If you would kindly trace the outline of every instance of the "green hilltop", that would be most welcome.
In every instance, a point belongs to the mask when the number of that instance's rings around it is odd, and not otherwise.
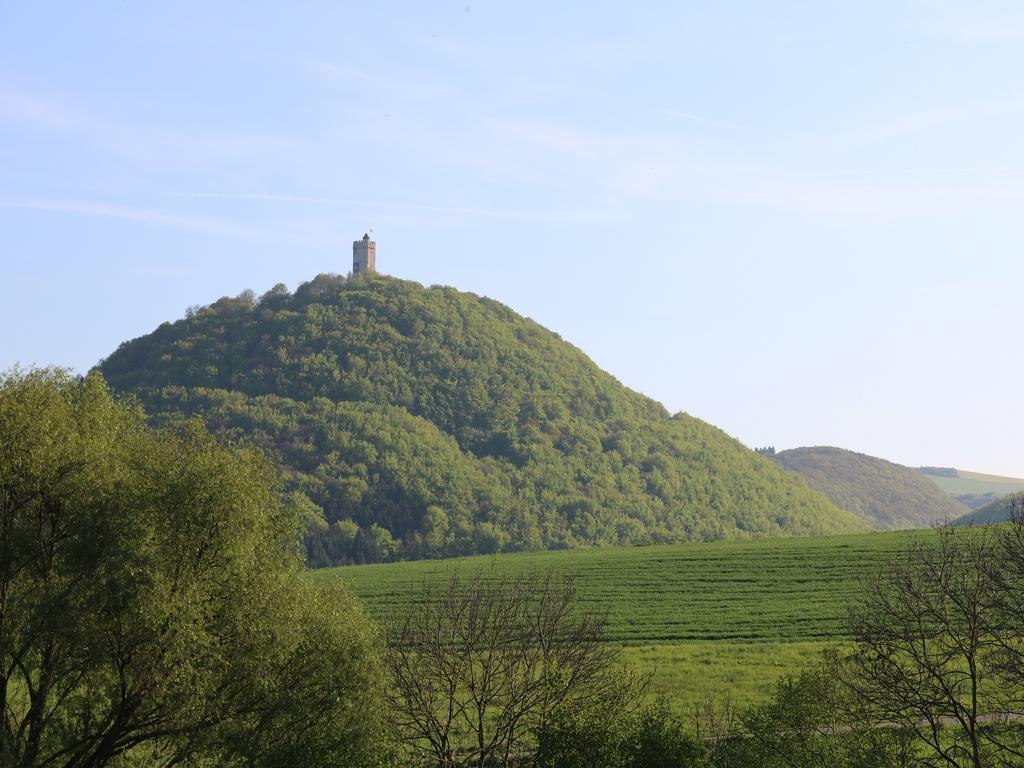
[[[812,488],[828,496],[833,503],[856,516],[878,530],[885,530],[931,526],[963,515],[967,508],[918,471],[886,460],[835,447],[816,446],[791,449],[776,453],[771,457],[782,467],[801,476]]]
[[[197,415],[220,435],[265,449],[277,462],[292,502],[301,506],[309,519],[309,563],[319,565],[587,546],[827,534],[863,530],[864,525],[792,476],[711,425],[685,414],[671,415],[658,403],[628,389],[557,335],[490,298],[369,274],[351,278],[324,274],[290,292],[281,284],[257,299],[250,291],[189,312],[187,317],[122,345],[98,367],[115,390],[136,396],[157,424]]]

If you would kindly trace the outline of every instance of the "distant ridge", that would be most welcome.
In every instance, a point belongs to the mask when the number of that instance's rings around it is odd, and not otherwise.
[[[772,457],[781,466],[799,475],[813,488],[825,494],[839,507],[852,513],[878,530],[925,527],[960,517],[968,508],[952,498],[919,471],[878,458],[840,448],[819,446],[798,448],[779,452]],[[942,472],[954,470],[930,468]]]
[[[1024,490],[1024,479],[965,471],[951,468],[922,467],[918,470],[930,480],[970,509],[979,509],[1009,494]]]
[[[1024,514],[1024,492],[1019,492],[1001,498],[989,504],[974,510],[953,521],[953,525],[959,526],[1006,522],[1015,514]]]
[[[251,291],[220,300],[121,346],[98,367],[114,389],[137,396],[155,422],[165,423],[196,415],[225,437],[264,448],[277,461],[293,502],[309,522],[308,561],[317,565],[582,546],[824,534],[863,530],[864,525],[792,476],[711,425],[685,414],[670,415],[660,404],[626,388],[562,338],[494,300],[367,273],[353,278],[324,274],[290,292],[281,284],[257,299]]]

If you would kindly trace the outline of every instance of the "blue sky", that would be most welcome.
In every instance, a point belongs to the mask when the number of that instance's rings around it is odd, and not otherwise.
[[[429,284],[447,284],[496,298],[560,333],[631,387],[719,426],[750,445],[835,444],[912,465],[933,464],[1024,476],[1021,335],[1024,235],[1024,8],[1019,2],[848,2],[702,3],[292,2],[57,3],[0,4],[0,366],[58,364],[84,371],[120,344],[217,297],[350,269],[350,242],[373,227],[380,271]]]

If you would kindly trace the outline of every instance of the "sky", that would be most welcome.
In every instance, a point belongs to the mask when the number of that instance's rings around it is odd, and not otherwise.
[[[1022,314],[1024,238],[1024,3],[897,0],[738,2],[291,2],[35,2],[0,4],[0,368],[57,365],[84,372],[121,344],[218,297],[351,269],[351,243],[372,227],[380,272],[428,284],[445,284],[495,298],[557,332],[633,389],[718,426],[750,446],[836,445],[910,465],[935,465],[1024,477]]]

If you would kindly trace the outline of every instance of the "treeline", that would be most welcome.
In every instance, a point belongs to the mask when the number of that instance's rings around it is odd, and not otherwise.
[[[322,275],[290,293],[281,285],[257,299],[251,292],[190,311],[186,318],[121,346],[99,368],[114,389],[137,396],[154,422],[163,425],[183,416],[198,416],[216,432],[265,449],[281,467],[288,490],[305,497],[312,522],[307,540],[310,565],[320,565],[601,544],[631,544],[855,531],[863,526],[801,483],[715,428],[685,414],[670,415],[657,403],[627,389],[556,335],[494,301],[446,288],[430,288],[373,274],[352,279]]]
[[[0,738],[0,765],[21,768],[172,768],[279,768],[443,766],[450,768],[870,768],[1019,766],[1024,748],[1024,507],[1004,527],[943,528],[934,539],[919,540],[865,583],[848,616],[851,642],[780,682],[772,702],[736,713],[714,696],[686,717],[673,716],[668,702],[649,702],[644,678],[623,667],[618,648],[605,640],[606,616],[581,600],[573,581],[542,574],[507,580],[486,572],[425,588],[421,598],[375,627],[346,589],[319,587],[303,576],[299,546],[301,508],[275,490],[273,470],[257,452],[222,447],[196,422],[158,430],[146,425],[140,410],[114,400],[99,375],[80,380],[52,370],[0,376]]]

